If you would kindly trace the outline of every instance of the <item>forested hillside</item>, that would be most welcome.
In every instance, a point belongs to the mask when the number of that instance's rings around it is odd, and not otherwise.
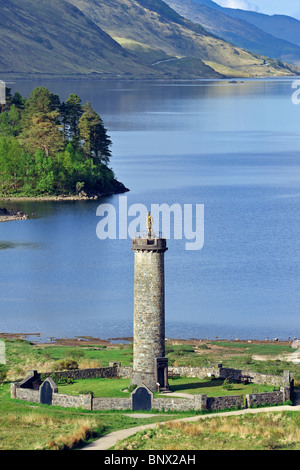
[[[93,195],[121,192],[125,190],[124,186],[115,180],[113,171],[108,167],[111,155],[111,142],[101,118],[93,109],[89,102],[82,105],[80,97],[72,93],[65,102],[61,103],[59,96],[52,94],[46,87],[36,87],[27,100],[17,92],[13,96],[7,88],[7,104],[2,106],[0,117],[0,196],[30,196],[63,194],[68,195],[82,194]]]

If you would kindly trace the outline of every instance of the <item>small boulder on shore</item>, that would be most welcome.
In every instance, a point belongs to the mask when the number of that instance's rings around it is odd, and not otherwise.
[[[0,208],[0,222],[6,221],[17,220],[24,220],[28,219],[28,215],[21,211],[10,211],[5,208]]]

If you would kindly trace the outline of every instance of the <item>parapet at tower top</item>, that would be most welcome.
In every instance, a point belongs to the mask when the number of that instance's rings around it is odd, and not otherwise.
[[[133,243],[132,250],[137,250],[158,251],[163,252],[167,251],[167,243],[165,238],[163,238],[161,232],[158,236],[152,231],[153,223],[153,219],[150,212],[148,212],[147,219],[147,233],[142,233],[133,238],[132,243]]]

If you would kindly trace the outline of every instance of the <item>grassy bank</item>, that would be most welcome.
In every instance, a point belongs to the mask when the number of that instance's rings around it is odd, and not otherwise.
[[[106,341],[91,339],[62,340],[52,344],[34,344],[22,339],[5,338],[1,334],[1,338],[5,343],[7,376],[0,388],[0,449],[28,450],[47,449],[67,449],[78,448],[93,439],[113,431],[153,422],[169,420],[193,415],[185,413],[158,414],[153,418],[132,418],[125,412],[94,412],[78,409],[67,409],[23,402],[10,399],[10,381],[20,380],[26,376],[29,370],[36,369],[40,372],[49,372],[61,369],[69,361],[74,361],[80,368],[106,366],[112,361],[118,361],[125,365],[131,365],[133,356],[132,344],[113,344]],[[164,449],[167,441],[170,448],[179,449],[239,449],[276,448],[299,449],[299,443],[299,414],[282,413],[277,412],[272,414],[267,428],[265,421],[251,421],[252,417],[245,416],[237,422],[234,417],[222,418],[209,418],[205,423],[207,430],[171,427],[166,426],[132,441],[126,441],[124,449],[142,449],[149,445],[151,449]],[[289,343],[277,343],[205,342],[193,341],[189,343],[177,341],[167,341],[167,354],[171,364],[197,365],[201,367],[206,364],[222,362],[225,367],[244,367],[268,373],[281,374],[283,370],[290,370],[300,383],[300,366],[286,360],[293,351]],[[211,381],[196,379],[178,378],[169,381],[173,391],[195,394],[204,393],[211,397],[234,393],[240,395],[257,391],[266,391],[266,386],[248,385],[232,384],[233,390],[226,390],[220,380]],[[79,393],[82,386],[84,390],[92,390],[96,396],[129,396],[129,392],[122,391],[130,382],[125,379],[91,379],[91,383],[85,380],[58,386],[62,393]],[[264,434],[251,438],[254,423],[258,429],[264,429]],[[264,360],[252,359],[260,355]]]
[[[134,418],[127,416],[125,412],[90,412],[78,409],[68,409],[32,404],[10,399],[10,388],[9,384],[0,385],[0,450],[66,450],[81,447],[95,438],[117,430],[170,419],[176,416],[181,418],[184,414],[169,416],[158,415],[152,418]]]
[[[120,450],[300,450],[300,412],[273,412],[254,415],[214,417],[192,423],[176,422],[171,422],[150,430],[140,432],[116,445],[113,449]]]

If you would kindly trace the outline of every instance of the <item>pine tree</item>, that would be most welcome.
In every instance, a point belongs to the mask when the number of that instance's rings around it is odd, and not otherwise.
[[[65,136],[65,140],[72,141],[75,146],[79,145],[78,144],[79,135],[78,124],[83,112],[81,102],[81,100],[79,96],[75,94],[70,94],[66,102],[61,105],[60,109],[62,122],[64,127]]]
[[[59,151],[63,149],[63,136],[58,123],[59,111],[53,111],[53,104],[54,102],[52,93],[44,87],[38,87],[34,89],[26,103],[24,111],[22,115],[22,135],[20,135],[20,142],[29,153],[33,154],[36,150],[40,149],[44,152],[46,156],[53,156]]]
[[[79,135],[82,142],[85,158],[94,157],[95,162],[108,164],[110,156],[111,156],[110,147],[112,143],[108,136],[102,120],[98,114],[93,109],[89,101],[83,106],[83,113],[78,123]]]
[[[54,111],[46,114],[37,114],[31,118],[32,125],[25,130],[24,131],[20,140],[26,150],[30,153],[34,153],[36,150],[41,149],[47,157],[56,155],[56,153],[62,150],[64,146],[62,133],[56,123],[59,113]]]

